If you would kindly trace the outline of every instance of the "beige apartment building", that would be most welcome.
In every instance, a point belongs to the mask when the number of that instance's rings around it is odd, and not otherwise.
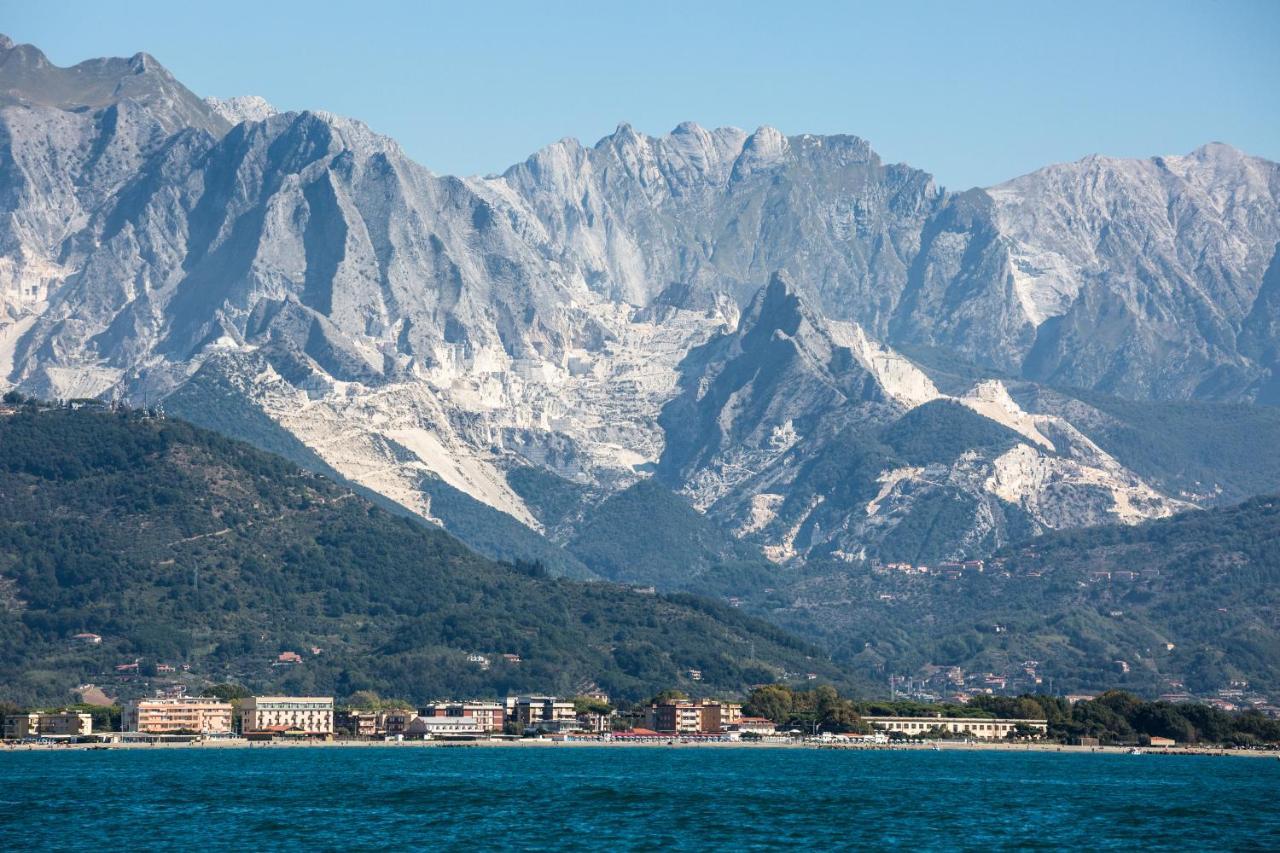
[[[379,717],[379,731],[388,735],[402,735],[406,733],[410,724],[416,716],[415,712],[410,709],[393,709],[381,713]]]
[[[91,714],[82,712],[65,712],[40,715],[40,734],[45,735],[70,736],[80,736],[92,734],[93,726]]]
[[[334,702],[332,697],[310,697],[265,696],[248,698],[242,705],[242,732],[294,729],[310,734],[332,735],[334,731]]]
[[[128,703],[122,711],[122,727],[124,731],[157,734],[169,734],[181,732],[197,732],[203,734],[230,734],[232,730],[232,707],[230,703],[214,699],[192,698],[172,698],[168,699],[146,699]]]
[[[977,739],[1002,739],[1019,726],[1030,728],[1043,735],[1047,732],[1047,720],[1039,719],[953,718],[945,717],[911,717],[867,716],[862,718],[876,729],[892,732],[899,732],[909,736],[916,736],[937,728],[951,734]]]
[[[653,716],[655,729],[660,732],[665,732],[685,734],[694,734],[702,731],[702,709],[700,705],[689,701],[677,701],[656,705]]]
[[[30,713],[5,716],[2,736],[6,740],[21,740],[43,736],[74,737],[90,735],[93,730],[92,717],[89,713],[64,711],[55,713]]]
[[[651,727],[660,732],[686,734],[719,733],[738,723],[741,718],[741,705],[737,703],[722,702],[717,700],[704,699],[700,701],[673,701],[660,704],[652,708],[650,716]]]
[[[3,740],[21,740],[38,736],[39,732],[39,714],[35,713],[7,715],[4,720],[3,733]]]

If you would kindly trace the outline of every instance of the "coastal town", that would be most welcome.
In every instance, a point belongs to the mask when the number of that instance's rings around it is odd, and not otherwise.
[[[570,699],[536,695],[509,696],[503,701],[440,701],[417,707],[390,707],[373,710],[339,707],[332,697],[254,696],[234,703],[211,697],[161,697],[131,701],[122,707],[119,731],[95,727],[92,713],[71,709],[6,715],[2,737],[6,743],[152,743],[239,739],[249,742],[336,740],[451,741],[534,738],[549,740],[637,741],[673,739],[724,742],[785,741],[808,737],[856,743],[879,744],[934,733],[975,740],[1038,739],[1048,732],[1044,719],[863,716],[864,731],[834,732],[788,728],[770,719],[744,714],[741,703],[708,698],[696,699],[669,698],[623,712],[610,708],[609,697],[599,692]]]

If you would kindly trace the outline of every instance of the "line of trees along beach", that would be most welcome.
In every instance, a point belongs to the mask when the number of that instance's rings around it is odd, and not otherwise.
[[[1147,701],[1123,691],[1108,691],[1093,699],[1072,703],[1063,698],[1043,695],[1006,696],[979,695],[966,705],[845,698],[829,685],[801,691],[780,683],[753,689],[743,709],[747,715],[766,717],[784,726],[809,731],[853,732],[870,730],[863,717],[880,716],[1047,719],[1049,739],[1067,742],[1081,738],[1094,738],[1106,744],[1141,743],[1153,737],[1169,738],[1183,744],[1227,744],[1245,746],[1280,743],[1280,721],[1257,711],[1223,711],[1206,704]]]

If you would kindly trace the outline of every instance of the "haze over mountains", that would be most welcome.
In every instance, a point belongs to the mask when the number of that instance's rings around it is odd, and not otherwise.
[[[1238,443],[1280,441],[1280,385],[1280,165],[1213,143],[1186,155],[1137,161],[1096,157],[1044,169],[986,190],[944,191],[923,170],[882,162],[865,140],[683,125],[656,139],[624,125],[592,147],[563,139],[495,177],[436,176],[359,122],[319,112],[278,113],[260,99],[201,100],[146,54],[57,69],[35,48],[2,40],[0,47],[0,366],[5,382],[40,397],[109,396],[150,402],[346,478],[448,528],[490,555],[559,558],[565,571],[591,568],[570,552],[607,498],[652,476],[739,544],[774,560],[938,559],[971,555],[1050,529],[1144,520],[1280,487],[1280,473],[1240,457]],[[1151,452],[1143,436],[1184,447],[1176,456]]]

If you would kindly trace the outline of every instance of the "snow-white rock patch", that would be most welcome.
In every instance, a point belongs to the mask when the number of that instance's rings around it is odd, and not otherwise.
[[[260,96],[237,96],[223,99],[208,96],[203,100],[213,111],[233,126],[246,121],[255,122],[263,121],[277,114],[279,110]]]
[[[785,500],[785,495],[771,493],[762,493],[751,496],[748,518],[734,532],[739,537],[743,537],[759,531],[766,527],[775,519],[779,508]]]

